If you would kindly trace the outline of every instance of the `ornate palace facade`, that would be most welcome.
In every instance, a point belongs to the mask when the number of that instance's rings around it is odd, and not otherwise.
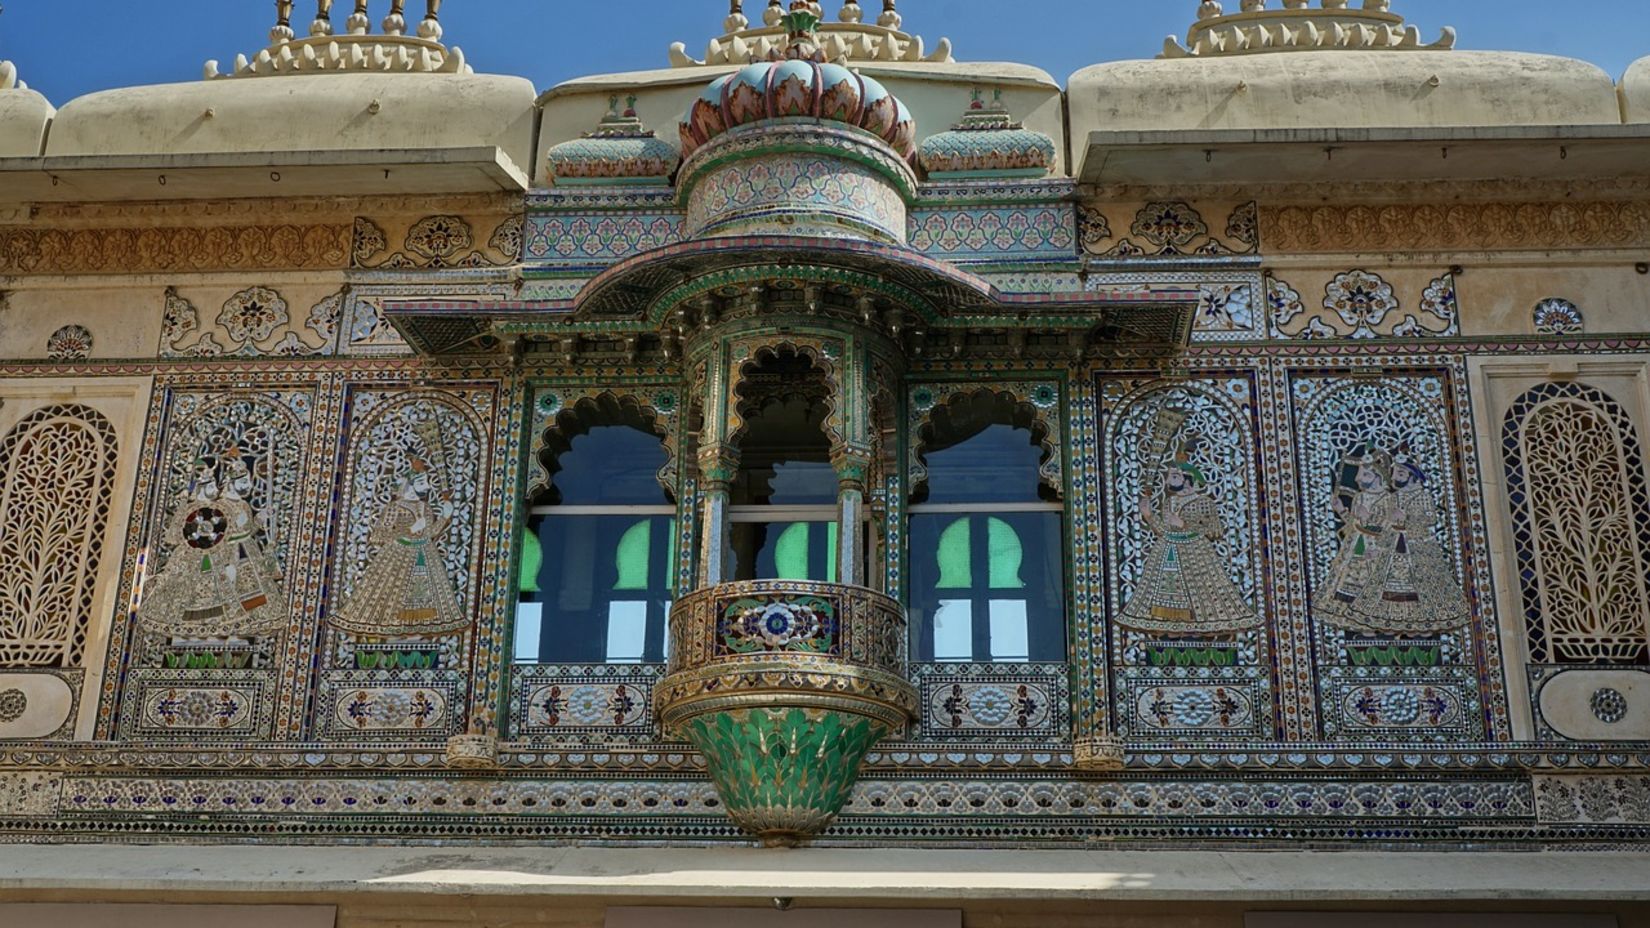
[[[448,857],[504,847],[633,845],[641,873],[685,845],[959,849],[1113,850],[1147,872],[1172,853],[1328,848],[1358,855],[1376,886],[1410,854],[1515,851],[1507,894],[1557,902],[1645,889],[1650,786],[1650,58],[1616,80],[1574,59],[1456,50],[1453,29],[1430,42],[1380,0],[1202,2],[1190,32],[1153,59],[1097,64],[1059,84],[1033,66],[967,63],[905,31],[900,10],[773,0],[754,23],[738,1],[701,61],[677,44],[663,70],[579,78],[538,95],[526,79],[475,73],[430,10],[373,22],[364,0],[335,24],[327,1],[308,25],[283,1],[269,47],[191,83],[98,92],[55,109],[0,66],[0,841],[37,845],[3,876],[24,901],[103,884],[70,866],[77,845],[108,842],[101,872],[123,872],[122,842],[220,846],[223,862],[306,844],[319,861],[443,845]],[[736,876],[771,864],[744,856],[703,892],[659,889],[659,897],[797,895]],[[985,920],[966,884],[929,898],[979,924],[1078,924]],[[1056,891],[978,877],[1000,899],[1058,899]],[[875,901],[901,897],[815,879],[821,894]],[[1464,898],[1415,876],[1409,902]],[[375,924],[334,887],[342,924]],[[630,899],[631,889],[578,883],[585,896]]]

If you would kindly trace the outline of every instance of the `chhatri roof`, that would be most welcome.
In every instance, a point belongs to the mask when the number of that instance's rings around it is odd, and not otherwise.
[[[1236,130],[1400,127],[1420,130],[1446,127],[1620,125],[1615,83],[1599,67],[1575,59],[1525,53],[1456,51],[1453,29],[1431,43],[1392,9],[1389,0],[1365,0],[1354,10],[1350,0],[1280,0],[1242,0],[1240,9],[1229,13],[1218,0],[1203,0],[1184,43],[1171,37],[1158,59],[1102,63],[1079,71],[1069,80],[1068,97],[1074,139],[1094,131]]]
[[[694,103],[679,129],[684,157],[714,138],[742,125],[774,119],[800,118],[840,123],[864,130],[888,143],[900,156],[910,160],[915,156],[916,125],[907,107],[874,78],[827,61],[816,30],[819,23],[818,5],[807,0],[794,0],[781,20],[787,33],[784,48],[771,48],[765,61],[757,61],[711,82]]]
[[[46,155],[154,155],[360,152],[497,148],[524,174],[532,161],[535,89],[526,78],[474,73],[457,49],[444,46],[438,15],[442,0],[427,0],[423,15],[410,34],[403,0],[393,0],[374,34],[368,0],[354,0],[353,11],[335,32],[331,0],[318,0],[305,37],[295,35],[292,0],[281,0],[268,46],[249,58],[241,55],[227,71],[208,61],[202,81],[116,89],[87,95],[65,105],[52,125]]]
[[[1425,44],[1418,26],[1406,25],[1403,17],[1391,12],[1391,0],[1364,0],[1360,9],[1351,8],[1349,0],[1323,0],[1321,7],[1312,8],[1309,0],[1282,0],[1282,8],[1268,8],[1265,0],[1240,0],[1239,10],[1228,12],[1221,0],[1202,0],[1184,46],[1172,36],[1166,40],[1162,58],[1204,57],[1286,51],[1339,50],[1445,50],[1455,47],[1456,30],[1445,26],[1440,40]]]

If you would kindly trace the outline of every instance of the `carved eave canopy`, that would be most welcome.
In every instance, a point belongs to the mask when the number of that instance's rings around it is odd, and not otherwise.
[[[1202,0],[1196,23],[1190,28],[1184,46],[1173,37],[1167,38],[1161,58],[1210,57],[1292,51],[1356,50],[1447,50],[1454,47],[1457,33],[1447,26],[1438,41],[1425,44],[1418,27],[1406,25],[1403,17],[1391,12],[1391,0],[1362,0],[1361,9],[1350,8],[1351,0],[1320,0],[1322,7],[1312,8],[1309,0],[1282,0],[1282,9],[1269,9],[1267,0],[1227,0],[1241,3],[1240,11],[1228,14],[1221,0]]]
[[[416,349],[428,355],[492,349],[525,341],[556,341],[570,335],[671,337],[699,326],[740,314],[787,313],[840,318],[884,330],[893,338],[931,329],[1002,329],[1068,333],[1079,348],[1099,340],[1145,350],[1174,350],[1188,343],[1196,292],[1136,287],[1047,294],[1004,293],[987,280],[903,247],[848,239],[766,236],[709,238],[661,248],[616,264],[588,282],[573,300],[482,303],[403,302],[386,305],[385,314]]]

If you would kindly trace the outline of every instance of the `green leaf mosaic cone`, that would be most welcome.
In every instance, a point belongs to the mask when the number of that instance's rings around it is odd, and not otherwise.
[[[839,711],[780,707],[736,710],[700,716],[685,726],[684,735],[704,754],[720,798],[735,822],[770,845],[793,845],[825,829],[848,799],[865,756],[878,740],[889,734],[889,728],[873,719]]]

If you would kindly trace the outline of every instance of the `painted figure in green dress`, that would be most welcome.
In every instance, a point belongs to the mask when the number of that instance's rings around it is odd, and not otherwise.
[[[1151,634],[1196,637],[1226,637],[1261,624],[1260,614],[1245,601],[1214,543],[1225,535],[1217,499],[1210,493],[1205,473],[1189,460],[1190,445],[1185,445],[1163,469],[1161,507],[1155,506],[1150,492],[1142,493],[1139,516],[1153,537],[1146,554],[1139,581],[1118,622],[1124,627]]]
[[[161,539],[169,555],[164,567],[150,582],[137,613],[143,628],[177,638],[201,639],[250,636],[273,633],[286,625],[286,600],[279,569],[259,539],[267,518],[247,498],[254,488],[251,473],[238,452],[232,449],[222,461],[223,485],[216,468],[201,461]]]
[[[397,494],[379,517],[368,538],[369,554],[366,566],[344,606],[330,620],[335,627],[363,637],[390,638],[449,633],[469,625],[445,564],[441,540],[454,515],[453,503],[444,499],[432,504],[432,477],[429,463],[411,455],[399,476]]]

